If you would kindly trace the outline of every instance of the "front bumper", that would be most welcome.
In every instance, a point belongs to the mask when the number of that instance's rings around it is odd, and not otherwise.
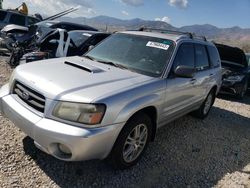
[[[220,91],[220,93],[225,94],[231,94],[235,95],[239,94],[242,90],[243,86],[244,88],[244,84],[243,80],[242,82],[235,82],[223,81],[222,84]]]
[[[95,159],[103,159],[108,156],[124,124],[125,123],[111,125],[99,128],[95,128],[89,129],[76,127],[39,116],[28,109],[19,103],[12,95],[8,94],[6,85],[0,91],[0,109],[1,113],[13,122],[13,123],[34,140],[35,144],[38,148],[51,155],[61,160],[70,161],[75,161]],[[68,147],[71,153],[70,155],[63,153],[59,148],[60,143]]]

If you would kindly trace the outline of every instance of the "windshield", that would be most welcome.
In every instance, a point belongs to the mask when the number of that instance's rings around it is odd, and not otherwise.
[[[69,35],[72,40],[73,40],[74,44],[78,47],[82,45],[84,41],[86,41],[89,37],[93,36],[91,34],[80,31],[73,31],[69,32]]]
[[[136,72],[150,76],[157,77],[161,76],[162,72],[163,72],[166,65],[169,61],[174,48],[174,43],[171,41],[166,39],[144,36],[117,33],[119,34],[114,34],[105,40],[85,55],[99,61],[111,62],[120,65]]]

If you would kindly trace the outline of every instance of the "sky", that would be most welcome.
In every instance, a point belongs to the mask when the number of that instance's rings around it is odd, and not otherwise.
[[[42,14],[51,15],[67,9],[67,8],[79,6],[81,8],[76,12],[67,16],[76,17],[80,16],[87,17],[92,17],[102,15],[109,16],[121,19],[129,19],[138,18],[148,20],[155,20],[167,22],[176,27],[178,27],[196,24],[211,24],[221,28],[237,26],[244,28],[250,28],[250,0],[3,0],[3,8],[15,8],[24,1],[28,5],[30,12],[34,14],[38,12]]]

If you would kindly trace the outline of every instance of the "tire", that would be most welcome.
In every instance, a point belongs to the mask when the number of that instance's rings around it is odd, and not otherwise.
[[[12,51],[11,55],[10,56],[9,62],[8,62],[11,67],[14,68],[19,65],[20,61],[21,53],[20,51],[16,52]]]
[[[193,116],[199,118],[199,119],[203,119],[207,117],[215,100],[215,91],[216,93],[215,89],[212,89],[207,96],[205,100],[202,104],[200,108],[192,113]]]
[[[242,87],[240,92],[236,95],[237,98],[242,100],[242,98],[243,100],[247,92],[248,88],[248,83],[246,80]]]
[[[10,56],[9,62],[8,62],[11,67],[15,67],[16,65],[16,58],[14,52],[12,52]]]
[[[148,115],[145,114],[140,112],[131,118],[126,124],[120,133],[111,152],[109,158],[108,156],[108,160],[115,169],[125,169],[130,167],[134,165],[139,161],[147,146],[151,138],[152,132],[152,122]],[[138,133],[136,137],[136,130],[139,131],[140,129],[141,141],[139,138],[135,139],[138,135]]]

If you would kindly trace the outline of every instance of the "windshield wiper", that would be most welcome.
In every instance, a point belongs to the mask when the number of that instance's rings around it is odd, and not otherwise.
[[[84,57],[93,61],[96,61],[96,59],[88,55],[85,55],[81,57]]]
[[[131,70],[128,68],[128,67],[121,64],[116,63],[109,61],[97,60],[98,62],[109,65],[123,69]]]
[[[91,56],[86,55],[82,56],[93,61],[97,61],[97,62],[109,65],[123,69],[129,70],[133,72],[134,72],[136,71],[132,70],[126,66],[125,66],[121,64],[115,63],[110,61],[98,60],[92,57],[92,56]]]

